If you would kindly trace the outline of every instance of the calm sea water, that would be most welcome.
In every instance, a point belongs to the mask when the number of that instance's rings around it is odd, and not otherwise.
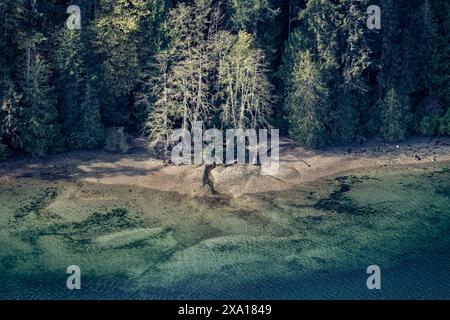
[[[97,185],[80,181],[53,181],[34,179],[18,179],[0,187],[0,299],[450,299],[450,168],[442,165],[422,168],[383,168],[360,171],[319,181],[313,184],[285,192],[249,196],[229,201],[191,200],[172,194],[134,187]],[[70,291],[66,287],[66,267],[74,264],[81,268],[81,290]],[[382,289],[373,291],[366,288],[367,266],[380,265]]]

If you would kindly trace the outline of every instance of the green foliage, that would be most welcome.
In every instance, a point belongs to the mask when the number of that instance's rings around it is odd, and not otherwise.
[[[62,124],[61,130],[63,134],[64,141],[64,145],[71,149],[90,149],[98,147],[103,144],[104,136],[100,113],[99,90],[95,88],[94,81],[96,77],[88,74],[90,70],[86,66],[87,55],[85,54],[86,46],[79,30],[70,30],[63,27],[58,38],[58,48],[55,56],[58,69],[58,78],[57,82],[59,109],[59,117]]]
[[[438,132],[439,128],[440,121],[439,117],[435,116],[424,116],[420,122],[420,125],[419,132],[424,135],[432,136],[436,134]]]
[[[298,52],[303,52],[312,46],[311,37],[304,35],[308,32],[303,28],[299,28],[293,30],[289,35],[289,39],[285,43],[285,47],[282,56],[282,62],[275,76],[276,81],[278,85],[279,96],[284,106],[285,107],[275,110],[275,119],[277,127],[279,127],[282,134],[288,134],[289,129],[289,125],[285,116],[284,111],[286,108],[286,100],[291,87],[292,81],[291,73],[294,67],[295,58]]]
[[[264,63],[264,56],[263,51],[255,48],[255,40],[253,36],[245,32],[240,32],[226,57],[220,62],[219,73],[219,82],[221,86],[220,93],[223,99],[222,110],[221,117],[226,127],[230,125],[235,128],[243,129],[248,128],[267,127],[269,116],[271,112],[270,108],[273,100],[273,88],[268,79],[267,71],[269,66]]]
[[[312,59],[311,53],[309,51],[297,54],[291,76],[292,80],[289,89],[286,100],[287,115],[290,127],[290,135],[298,142],[302,145],[308,147],[317,147],[323,145],[326,140],[326,134],[325,127],[328,120],[327,118],[326,109],[329,103],[328,98],[328,91],[322,77],[320,69]]]
[[[320,70],[321,80],[327,91],[327,104],[323,107],[327,116],[327,122],[322,123],[323,135],[329,143],[338,142],[338,143],[352,141],[362,129],[359,115],[363,107],[367,105],[367,95],[369,87],[367,76],[368,68],[370,64],[370,49],[364,34],[366,20],[364,3],[356,3],[352,1],[343,0],[338,3],[322,0],[312,0],[307,2],[305,9],[300,11],[300,26],[292,32],[283,55],[283,62],[278,75],[282,77],[285,102],[287,101],[287,95],[292,90],[291,83],[294,79],[290,74],[294,67],[296,53],[311,49],[311,58]]]
[[[401,38],[402,34],[398,31],[401,27],[400,22],[400,10],[398,1],[394,0],[386,0],[383,4],[383,19],[384,23],[382,29],[382,35],[381,50],[382,54],[378,66],[380,70],[378,74],[378,93],[381,99],[394,85],[398,92],[402,71],[402,61]]]
[[[409,118],[408,112],[409,106],[408,98],[405,96],[397,93],[397,91],[392,87],[387,93],[383,100],[380,103],[380,107],[382,111],[382,126],[380,130],[382,135],[386,140],[390,142],[394,142],[404,140],[407,132],[407,126]]]
[[[4,160],[10,155],[10,151],[8,147],[4,144],[3,143],[2,138],[0,138],[0,160]]]
[[[27,77],[24,81],[23,90],[23,98],[21,102],[23,110],[22,116],[24,121],[21,123],[20,136],[24,150],[34,155],[42,156],[50,151],[59,134],[59,126],[57,120],[56,98],[53,87],[49,85],[50,72],[47,63],[37,55],[32,62]]]
[[[21,131],[24,127],[23,120],[22,108],[20,102],[21,98],[16,91],[14,87],[10,84],[9,88],[7,90],[4,95],[1,107],[1,115],[2,119],[1,130],[1,134],[10,145],[14,148],[19,149],[23,148],[21,137]]]
[[[270,119],[271,107],[273,100],[273,87],[269,80],[269,66],[265,61],[265,55],[262,49],[257,48],[256,39],[252,34],[242,31],[235,35],[223,30],[220,8],[214,6],[210,0],[195,0],[191,5],[181,4],[169,12],[171,19],[168,23],[171,37],[170,47],[157,55],[151,71],[148,75],[145,88],[138,96],[138,105],[147,106],[149,113],[146,129],[149,135],[149,148],[153,150],[162,147],[166,152],[169,147],[169,137],[173,130],[179,127],[189,129],[195,121],[203,120],[208,127],[226,127],[246,128],[267,127]]]
[[[139,79],[140,80],[138,92],[145,90],[145,76],[152,72],[154,57],[167,47],[169,40],[167,35],[168,31],[165,28],[165,23],[168,17],[170,1],[166,0],[149,0],[145,2],[149,14],[143,22],[140,32],[142,39],[138,45],[138,49],[141,69]],[[145,126],[148,115],[148,105],[140,103],[134,103],[132,112],[133,126],[135,130],[142,130]]]
[[[103,86],[106,91],[102,100],[104,103],[102,107],[104,119],[108,125],[128,124],[131,114],[131,110],[122,106],[129,103],[128,97],[137,83],[141,71],[139,57],[139,46],[142,39],[140,32],[142,25],[149,13],[144,0],[101,0],[98,14],[93,26],[95,34],[97,52],[101,61]]]
[[[129,149],[129,146],[127,140],[127,135],[125,132],[123,127],[113,127],[111,128],[106,128],[105,133],[105,148],[107,151],[116,152],[126,153]]]
[[[438,41],[437,50],[433,57],[433,71],[435,72],[436,76],[433,83],[434,87],[442,102],[446,104],[448,109],[450,102],[450,79],[449,75],[450,53],[450,4],[446,1],[443,5],[444,10],[444,15],[440,24],[440,30],[437,37]]]
[[[84,99],[81,105],[81,116],[77,133],[77,141],[79,141],[79,148],[86,149],[93,149],[102,146],[105,138],[104,133],[104,129],[101,121],[100,110],[100,105],[98,99],[98,93],[93,89],[93,85],[89,81],[86,87]]]
[[[291,83],[292,78],[290,75],[294,66],[296,55],[297,57],[298,52],[303,52],[307,50],[312,46],[311,38],[306,31],[299,28],[293,31],[290,35],[289,40],[285,42],[285,47],[282,58],[282,63],[279,69],[277,76],[282,83],[282,87],[283,97],[289,92],[289,87]]]
[[[274,7],[270,0],[230,0],[231,14],[230,13],[231,27],[235,34],[243,31],[252,34],[255,38],[257,47],[264,50],[271,58],[281,32],[279,23],[278,25],[276,19],[280,13],[280,9]]]
[[[100,52],[103,57],[104,79],[106,85],[113,96],[116,97],[129,93],[133,87],[137,78],[139,70],[138,51],[137,53],[138,39],[136,36],[140,30],[140,26],[147,14],[145,1],[141,0],[102,0],[100,3],[100,14],[95,23],[95,29],[98,43],[97,44]]]
[[[170,137],[173,129],[173,119],[176,114],[176,100],[174,99],[175,93],[172,76],[170,73],[170,58],[166,51],[157,56],[147,83],[147,87],[145,92],[140,94],[138,102],[150,110],[146,125],[146,129],[149,136],[149,150],[156,150],[162,145],[165,152],[168,150]]]
[[[79,30],[73,30],[63,27],[58,36],[58,46],[55,56],[58,73],[58,78],[56,82],[56,86],[58,94],[59,116],[61,123],[61,131],[63,135],[64,144],[71,149],[80,147],[81,142],[78,137],[79,125],[79,121],[81,116],[80,109],[83,96],[85,71],[82,51],[83,45],[81,38],[81,34]]]
[[[441,118],[440,122],[439,133],[445,135],[450,135],[450,109],[448,109],[445,115]]]
[[[450,135],[450,110],[448,110],[447,113],[442,116],[432,115],[430,116],[426,115],[421,119],[420,124],[419,132],[424,135],[433,136],[440,134],[441,135]]]
[[[96,148],[105,144],[105,127],[121,127],[119,131],[108,129],[106,137],[108,148],[113,150],[126,149],[125,134],[148,133],[150,149],[169,150],[168,138],[174,129],[183,128],[190,129],[194,121],[202,120],[208,128],[251,128],[268,127],[273,124],[303,145],[310,146],[352,142],[365,136],[381,136],[390,141],[402,140],[409,132],[427,135],[449,135],[450,101],[450,4],[445,0],[389,0],[372,2],[368,0],[188,0],[78,0],[82,13],[82,30],[68,30],[65,26],[67,1],[2,0],[0,4],[0,116],[2,145],[39,155],[58,150]],[[379,3],[382,9],[382,30],[367,30],[367,6]]]

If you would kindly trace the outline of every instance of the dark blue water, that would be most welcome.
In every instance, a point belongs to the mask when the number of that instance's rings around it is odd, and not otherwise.
[[[247,299],[269,300],[278,299],[301,300],[320,299],[368,299],[405,300],[409,299],[420,300],[435,299],[446,300],[450,299],[450,251],[448,246],[428,251],[420,259],[406,260],[400,265],[394,268],[385,270],[381,269],[381,290],[369,290],[366,286],[367,275],[365,269],[343,272],[335,271],[313,272],[307,276],[294,279],[282,279],[266,278],[256,282],[241,282],[225,277],[219,280],[224,282],[218,287],[211,287],[210,283],[217,283],[218,279],[190,279],[170,288],[156,288],[133,292],[122,289],[132,287],[134,283],[124,277],[115,276],[107,277],[82,277],[82,289],[71,291],[66,288],[66,278],[59,276],[28,279],[1,279],[2,283],[0,295],[0,299],[146,299],[174,299],[178,300],[189,299],[195,300],[200,299],[226,300]]]

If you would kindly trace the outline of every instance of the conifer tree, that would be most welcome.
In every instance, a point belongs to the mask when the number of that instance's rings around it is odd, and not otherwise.
[[[16,91],[13,84],[10,82],[8,89],[4,92],[3,97],[1,103],[1,113],[0,113],[2,121],[1,126],[1,135],[3,138],[3,142],[8,144],[12,147],[16,149],[23,149],[23,143],[21,137],[21,131],[25,128],[24,119],[21,103],[21,97]]]
[[[256,40],[255,44],[258,48],[263,50],[268,59],[272,59],[276,45],[281,32],[280,25],[278,24],[276,19],[280,12],[279,8],[275,8],[270,0],[231,0],[229,5],[231,8],[231,19],[232,32],[237,33],[240,31],[244,31],[253,35]]]
[[[289,91],[290,83],[292,79],[290,75],[295,62],[295,57],[298,57],[298,52],[302,52],[306,51],[313,46],[313,38],[304,27],[300,28],[300,27],[293,30],[290,35],[288,41],[286,41],[284,50],[282,56],[282,63],[278,71],[277,77],[282,81],[282,90],[283,98]]]
[[[166,22],[168,18],[169,11],[172,6],[172,0],[148,0],[146,3],[146,8],[148,14],[141,24],[141,29],[139,33],[141,40],[138,45],[140,71],[139,80],[139,85],[137,89],[137,93],[145,91],[146,77],[152,72],[155,56],[167,48],[169,42],[168,35],[168,30],[166,30]],[[149,110],[146,105],[135,101],[133,106],[132,117],[134,129],[138,131],[142,131],[146,125]]]
[[[314,61],[310,52],[308,51],[297,54],[291,76],[292,80],[286,102],[287,115],[290,127],[290,136],[302,145],[308,147],[314,147],[321,146],[326,140],[326,125],[327,121],[328,91],[322,77],[320,69]]]
[[[383,3],[383,20],[384,22],[382,30],[383,38],[381,47],[382,55],[380,61],[380,69],[378,77],[378,93],[379,101],[377,104],[378,108],[378,113],[381,117],[381,127],[380,132],[383,137],[390,141],[403,140],[408,128],[408,122],[411,117],[410,112],[410,100],[408,96],[409,92],[407,84],[403,80],[411,74],[406,64],[407,60],[402,58],[402,33],[398,31],[401,29],[400,10],[400,6],[398,2],[392,0],[388,0]]]
[[[21,139],[24,150],[32,154],[41,156],[49,152],[58,137],[59,131],[57,120],[56,97],[54,93],[54,89],[50,84],[50,72],[47,63],[38,55],[30,62],[29,70],[27,70],[27,77],[23,86],[23,100],[21,101],[23,110],[23,127],[21,130]]]
[[[80,107],[80,114],[79,129],[76,137],[79,144],[79,148],[88,149],[93,149],[103,145],[105,136],[100,113],[100,104],[98,99],[99,95],[95,87],[94,81],[91,79],[86,81],[84,92],[83,100]]]
[[[79,122],[81,116],[80,109],[84,93],[85,80],[84,80],[86,71],[85,69],[82,49],[83,47],[80,30],[73,30],[63,27],[58,37],[58,46],[55,59],[56,59],[58,78],[57,77],[56,87],[58,95],[59,115],[64,142],[69,148],[79,148],[82,143],[78,138]]]
[[[106,122],[108,126],[125,125],[129,123],[131,112],[129,96],[136,84],[140,73],[139,56],[138,48],[140,39],[139,35],[140,27],[147,15],[148,11],[144,0],[101,0],[94,26],[94,30],[96,34],[96,43],[97,51],[102,62],[102,77],[104,89],[103,105],[102,108],[103,118]]]
[[[343,17],[338,22],[338,26],[336,30],[339,50],[336,51],[337,57],[339,64],[339,73],[330,76],[331,80],[328,81],[331,92],[331,97],[334,102],[330,114],[330,129],[331,138],[338,142],[351,142],[362,130],[362,125],[360,121],[360,114],[372,103],[368,97],[369,86],[367,77],[371,51],[365,35],[367,30],[366,23],[367,18],[365,13],[368,6],[368,1],[363,1],[341,0],[337,8],[338,12],[338,17]]]
[[[146,125],[146,131],[148,132],[149,140],[148,149],[159,151],[158,148],[162,146],[163,152],[167,152],[169,148],[170,137],[173,129],[173,124],[176,119],[176,108],[177,104],[176,99],[177,95],[172,77],[170,66],[170,58],[168,52],[162,52],[156,56],[147,84],[146,91],[138,96],[138,103],[142,104],[149,110],[149,114]]]
[[[424,87],[423,89],[428,90],[427,95],[436,95],[432,84],[433,80],[433,76],[432,72],[436,71],[433,67],[433,60],[438,54],[438,29],[437,22],[434,16],[430,2],[425,0],[419,8],[414,25],[417,25],[416,35],[417,49],[417,68],[419,68],[419,85]]]
[[[381,103],[382,117],[382,125],[380,130],[382,135],[387,141],[392,142],[400,141],[404,139],[406,135],[407,131],[408,111],[408,97],[404,95],[398,93],[394,87],[388,90],[386,95]]]
[[[430,1],[426,1],[423,6],[425,11],[426,5],[430,6],[430,16],[427,24],[432,31],[430,41],[433,41],[430,45],[431,49],[432,49],[431,56],[426,65],[425,77],[425,81],[430,94],[439,98],[441,103],[448,108],[450,104],[450,79],[449,75],[450,55],[450,4],[445,1],[436,1],[434,11]]]
[[[401,45],[402,33],[398,31],[401,30],[399,7],[398,3],[394,0],[386,0],[383,4],[383,21],[384,21],[382,29],[381,58],[378,65],[380,70],[378,76],[378,95],[381,100],[389,90],[395,85],[397,92],[400,85],[402,70],[402,54]]]

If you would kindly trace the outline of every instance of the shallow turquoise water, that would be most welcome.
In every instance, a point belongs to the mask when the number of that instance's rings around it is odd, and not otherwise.
[[[450,299],[450,168],[442,166],[424,168],[383,168],[361,171],[327,179],[290,191],[253,196],[227,201],[190,200],[173,194],[126,186],[105,186],[76,181],[53,181],[30,179],[19,179],[0,187],[0,299],[250,299]],[[66,267],[78,264],[82,273],[82,290],[70,291],[66,288]],[[366,268],[374,263],[382,269],[382,290],[368,291]]]

